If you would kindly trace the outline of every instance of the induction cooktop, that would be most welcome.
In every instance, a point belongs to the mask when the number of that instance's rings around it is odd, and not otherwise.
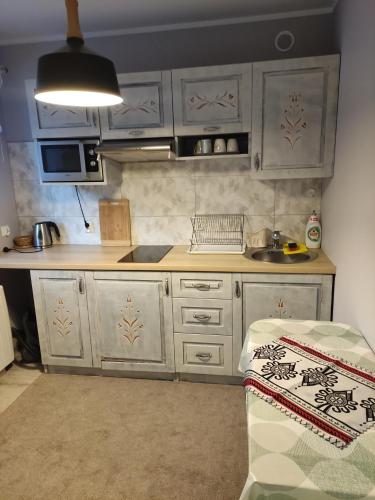
[[[164,256],[174,247],[170,245],[140,245],[131,252],[119,260],[118,263],[157,263],[161,261]]]

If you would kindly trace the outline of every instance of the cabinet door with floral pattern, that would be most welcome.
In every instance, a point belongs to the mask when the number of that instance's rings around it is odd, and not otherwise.
[[[334,158],[338,85],[339,55],[331,55],[318,57],[254,63],[253,70],[252,131],[252,171],[254,176],[260,178],[326,177],[332,175]]]
[[[43,365],[72,366],[87,367],[92,366],[92,356],[86,296],[84,272],[72,271],[31,271],[32,282],[38,329]]]
[[[98,109],[73,106],[52,105],[38,101],[34,99],[36,80],[26,80],[25,85],[32,136],[34,139],[49,138],[70,138],[99,137],[100,133]]]
[[[172,71],[175,132],[176,136],[193,135],[250,132],[251,104],[251,80],[252,64],[229,65],[180,69]]]
[[[100,109],[102,139],[129,139],[161,137],[173,137],[172,93],[171,82],[171,71],[159,72],[154,72],[123,74],[118,75],[119,86],[123,102],[115,106]]]
[[[87,278],[89,290],[88,299],[90,315],[90,322],[94,345],[94,361],[95,365],[104,369],[115,369],[137,371],[174,372],[174,366],[171,298],[169,294],[170,278],[169,273],[119,272],[94,272]]]

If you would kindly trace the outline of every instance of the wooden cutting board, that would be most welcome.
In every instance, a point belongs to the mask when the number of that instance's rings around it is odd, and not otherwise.
[[[125,199],[119,200],[100,200],[99,203],[100,230],[101,234],[101,244],[104,246],[131,246],[131,223],[129,207],[129,200]]]

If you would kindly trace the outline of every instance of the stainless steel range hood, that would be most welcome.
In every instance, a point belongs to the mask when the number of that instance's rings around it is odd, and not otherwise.
[[[147,140],[134,140],[112,141],[106,141],[101,144],[94,150],[103,157],[114,160],[120,163],[127,162],[165,161],[171,160],[175,160],[174,139],[151,139]]]

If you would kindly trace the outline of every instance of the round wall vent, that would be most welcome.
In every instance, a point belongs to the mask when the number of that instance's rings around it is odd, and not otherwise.
[[[292,32],[288,31],[289,30],[285,30],[280,32],[276,35],[274,42],[276,49],[281,52],[286,52],[288,51],[294,46],[295,42],[295,38]]]

